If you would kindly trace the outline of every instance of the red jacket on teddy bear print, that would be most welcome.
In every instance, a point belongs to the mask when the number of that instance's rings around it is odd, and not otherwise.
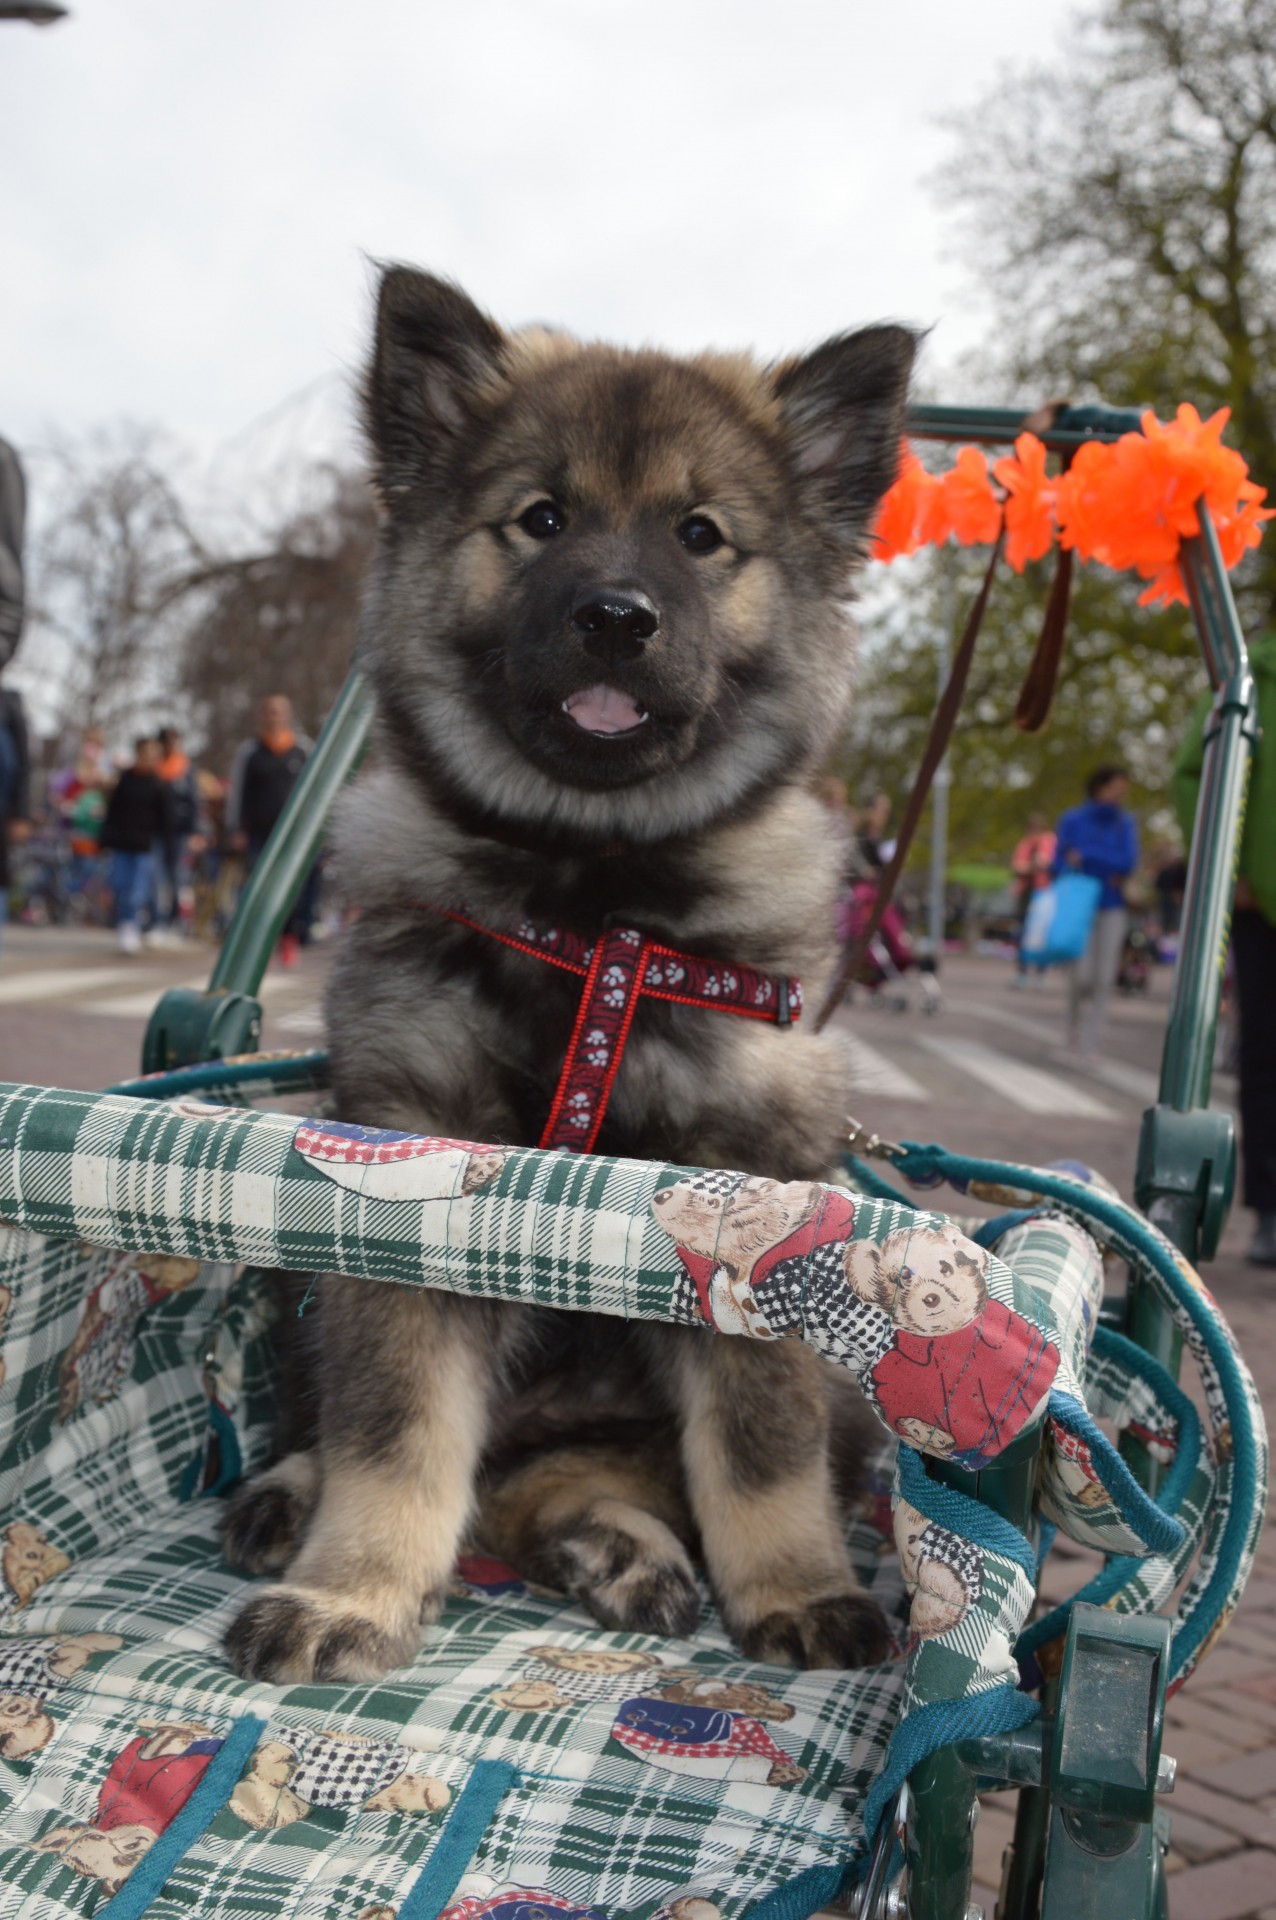
[[[934,1337],[896,1328],[892,1346],[872,1368],[869,1387],[891,1428],[912,1445],[945,1454],[967,1468],[978,1468],[997,1455],[1024,1427],[1052,1385],[1059,1363],[1059,1353],[1033,1324],[991,1296],[978,1317],[966,1326]]]

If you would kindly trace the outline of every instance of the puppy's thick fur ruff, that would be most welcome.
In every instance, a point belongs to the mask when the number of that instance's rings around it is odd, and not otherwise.
[[[338,1114],[350,1121],[495,1142],[535,1143],[547,1114],[579,999],[579,982],[423,908],[423,901],[506,931],[526,920],[595,937],[609,925],[635,926],[675,948],[803,979],[812,1005],[830,968],[838,853],[806,784],[845,717],[853,644],[845,603],[877,502],[894,475],[914,337],[899,327],[869,328],[771,370],[740,357],[626,353],[542,333],[507,337],[453,286],[395,267],[383,277],[366,409],[385,517],[369,602],[364,654],[377,691],[385,764],[347,800],[336,835],[338,878],[361,912],[334,970],[327,1007]],[[885,1653],[882,1616],[856,1583],[842,1543],[836,1480],[846,1398],[836,1373],[805,1348],[542,1312],[331,1277],[320,1288],[317,1435],[239,1493],[227,1513],[224,1547],[239,1564],[286,1577],[250,1597],[226,1643],[238,1671],[274,1681],[370,1678],[411,1657],[443,1601],[458,1545],[467,1534],[622,1629],[686,1634],[699,1614],[691,1555],[703,1557],[728,1628],[750,1656],[799,1665],[854,1665]],[[837,1161],[846,1069],[837,1039],[645,999],[639,1004],[597,1150],[795,1179],[822,1177]]]

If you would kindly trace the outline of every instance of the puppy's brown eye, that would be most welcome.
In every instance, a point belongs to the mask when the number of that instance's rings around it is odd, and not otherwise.
[[[566,529],[566,517],[552,501],[542,500],[534,503],[519,517],[518,525],[530,536],[537,539],[550,539]]]
[[[724,536],[714,521],[703,515],[692,515],[678,527],[678,537],[682,545],[691,553],[701,555],[712,553],[724,544]]]

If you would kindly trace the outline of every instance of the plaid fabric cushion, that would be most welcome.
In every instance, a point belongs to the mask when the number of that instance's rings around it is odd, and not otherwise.
[[[663,1320],[682,1315],[749,1338],[796,1335],[856,1376],[886,1428],[920,1449],[977,1469],[1041,1416],[1053,1385],[1080,1392],[1071,1356],[1081,1298],[1032,1285],[940,1216],[810,1183],[783,1183],[634,1162],[434,1140],[178,1101],[168,1104],[17,1088],[0,1091],[0,1214],[48,1234],[204,1261],[237,1259],[270,1267],[339,1271],[547,1305]],[[129,1340],[121,1305],[110,1325],[116,1344]],[[94,1378],[121,1365],[103,1345]]]
[[[248,1710],[268,1721],[255,1755],[230,1800],[165,1884],[164,1911],[240,1916],[343,1913],[399,1903],[422,1867],[477,1760],[504,1760],[516,1774],[467,1870],[468,1889],[541,1888],[609,1915],[647,1914],[691,1890],[732,1916],[809,1865],[842,1866],[863,1844],[862,1807],[895,1725],[903,1684],[902,1661],[854,1675],[798,1674],[740,1660],[706,1602],[702,1629],[686,1643],[603,1633],[575,1606],[526,1588],[513,1571],[482,1560],[459,1566],[453,1598],[417,1661],[376,1684],[269,1688],[241,1682],[220,1661],[219,1639],[248,1584],[221,1564],[215,1548],[217,1502],[171,1503],[148,1527],[51,1578],[11,1621],[1,1645],[0,1740],[0,1791],[0,1916],[35,1894],[37,1914],[90,1913],[118,1865],[106,1778],[148,1729],[164,1726],[177,1785],[199,1772],[200,1753]],[[880,1532],[881,1505],[850,1530],[856,1566],[902,1629],[903,1585]],[[653,1731],[642,1753],[622,1736],[636,1700]]]
[[[857,1374],[884,1421],[921,1447],[973,1465],[1041,1416],[1052,1380],[1079,1394],[1098,1285],[1094,1245],[1070,1221],[1034,1220],[1018,1231],[1007,1267],[939,1216],[826,1188],[339,1129],[287,1117],[23,1089],[0,1092],[0,1287],[0,1915],[90,1913],[156,1843],[247,1713],[267,1724],[229,1799],[165,1879],[166,1913],[390,1916],[429,1860],[454,1807],[491,1763],[509,1769],[456,1894],[461,1920],[517,1920],[515,1909],[688,1920],[742,1912],[808,1865],[842,1866],[864,1847],[864,1816],[900,1714],[934,1702],[976,1697],[1014,1694],[1013,1644],[1033,1602],[1031,1555],[970,1501],[931,1482],[911,1448],[900,1451],[892,1557],[886,1469],[850,1544],[861,1573],[895,1621],[909,1658],[853,1675],[797,1674],[741,1662],[706,1602],[700,1631],[684,1644],[611,1634],[491,1561],[461,1564],[454,1600],[415,1664],[374,1685],[267,1688],[238,1681],[220,1659],[221,1636],[245,1589],[214,1549],[216,1503],[178,1497],[261,1455],[271,1394],[265,1351],[271,1292],[253,1266],[333,1269],[563,1307],[708,1321],[726,1333],[800,1336]],[[1093,1496],[1084,1437],[1057,1435],[1058,1513],[1079,1474],[1083,1522],[1117,1537]],[[1162,1433],[1163,1411],[1107,1357],[1102,1402]],[[1199,1540],[1212,1492],[1205,1462],[1184,1509]],[[1176,1556],[1150,1561],[1144,1600],[1185,1564]]]

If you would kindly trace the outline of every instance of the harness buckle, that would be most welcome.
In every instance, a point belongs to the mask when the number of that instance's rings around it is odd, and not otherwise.
[[[791,1026],[793,1022],[790,1001],[790,989],[788,976],[780,975],[777,981],[777,1005],[776,1024],[782,1027]]]

